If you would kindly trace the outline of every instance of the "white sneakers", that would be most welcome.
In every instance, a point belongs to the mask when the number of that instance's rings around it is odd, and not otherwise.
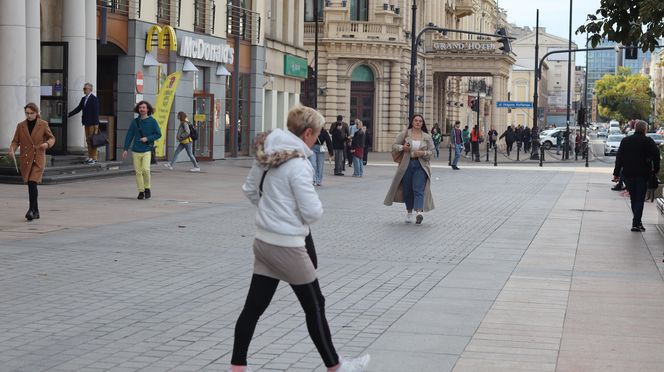
[[[340,366],[336,372],[360,372],[365,371],[370,361],[370,356],[371,355],[367,354],[360,357],[351,359],[345,359],[340,356]]]
[[[168,169],[173,170],[172,165],[171,167],[170,163],[163,163],[163,166]]]
[[[190,169],[190,172],[200,172],[200,168],[199,167],[195,167],[195,168]]]
[[[413,222],[413,214],[411,213],[407,213],[406,217],[405,222],[406,223],[408,224]]]

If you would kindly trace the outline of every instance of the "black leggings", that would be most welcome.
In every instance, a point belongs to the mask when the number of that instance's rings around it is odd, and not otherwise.
[[[39,210],[38,207],[38,193],[37,182],[31,181],[28,182],[29,200],[29,210],[33,211],[34,212]]]
[[[237,321],[235,328],[233,353],[231,361],[232,365],[246,366],[248,349],[256,327],[258,320],[270,303],[279,283],[279,279],[253,274],[251,283],[244,307]],[[339,364],[339,359],[331,339],[331,335],[324,311],[325,305],[325,300],[321,292],[318,280],[317,279],[311,283],[300,285],[291,285],[305,313],[308,332],[325,364],[328,368]]]

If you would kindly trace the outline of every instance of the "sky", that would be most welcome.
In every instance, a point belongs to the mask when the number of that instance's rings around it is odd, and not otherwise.
[[[519,26],[529,26],[534,29],[536,22],[536,10],[539,9],[539,25],[546,28],[546,32],[563,38],[568,40],[569,32],[569,10],[570,1],[560,0],[497,0],[500,7],[507,10],[508,22],[513,23]],[[600,0],[572,0],[572,40],[576,43],[579,48],[585,48],[586,39],[585,34],[574,35],[575,30],[581,25],[585,23],[587,14],[594,13],[600,6]],[[585,65],[585,53],[578,52],[576,58],[576,65]]]

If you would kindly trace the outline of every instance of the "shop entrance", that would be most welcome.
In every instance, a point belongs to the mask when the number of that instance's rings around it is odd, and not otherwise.
[[[198,160],[213,160],[213,151],[214,109],[214,95],[207,93],[195,93],[193,103],[193,123],[198,131],[198,140],[194,141],[194,153]]]
[[[55,138],[55,145],[51,148],[47,150],[47,154],[54,155],[62,155],[66,153],[67,145],[67,86],[68,44],[60,42],[41,42],[41,72],[40,115],[42,119],[48,122],[51,130]]]
[[[359,66],[352,72],[350,109],[350,119],[360,119],[366,128],[368,142],[366,147],[372,147],[372,142],[374,130],[373,126],[374,120],[374,102],[375,98],[374,77],[370,68],[366,66]]]

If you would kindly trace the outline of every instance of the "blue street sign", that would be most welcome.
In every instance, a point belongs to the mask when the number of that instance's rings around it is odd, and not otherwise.
[[[498,101],[496,102],[497,108],[526,108],[530,109],[533,108],[533,104],[534,103],[525,101],[521,102],[517,101]]]

